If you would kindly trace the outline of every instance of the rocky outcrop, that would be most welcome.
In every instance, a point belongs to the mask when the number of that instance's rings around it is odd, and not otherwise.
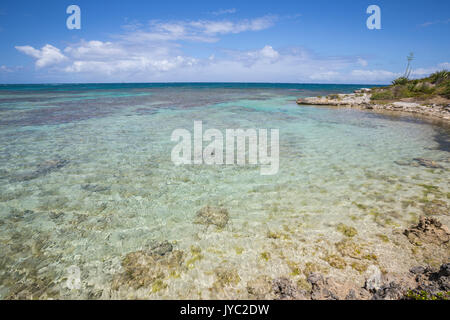
[[[306,298],[302,291],[300,291],[294,283],[290,280],[286,278],[278,278],[280,279],[275,279],[272,284],[273,291],[275,295],[278,300],[302,300],[306,299]]]
[[[430,217],[421,217],[419,221],[418,225],[414,226],[404,231],[404,234],[412,244],[420,246],[427,244],[443,245],[448,246],[450,239],[450,233],[447,227],[443,225],[437,219]]]
[[[435,269],[428,267],[416,267],[411,269],[410,272],[415,276],[415,280],[418,285],[414,288],[409,290],[406,294],[406,299],[418,299],[422,300],[427,299],[450,299],[450,263],[441,265],[440,269]]]
[[[315,272],[309,274],[307,278],[310,288],[305,291],[289,278],[283,277],[272,280],[267,276],[261,276],[247,283],[247,290],[251,299],[301,300],[417,300],[450,300],[450,262],[442,265],[437,269],[430,267],[414,266],[406,274],[398,275],[383,274],[377,266],[373,265],[369,267],[366,273],[366,280],[364,284],[359,284],[352,282],[342,282]]]
[[[377,290],[373,293],[372,300],[404,300],[405,298],[405,294],[406,288],[398,283],[395,282],[391,282],[387,284],[384,284]]]
[[[415,102],[400,101],[380,103],[376,101],[371,100],[371,96],[370,91],[362,91],[352,94],[333,94],[323,97],[314,97],[300,98],[297,100],[297,104],[304,105],[341,106],[372,110],[378,110],[399,111],[419,114],[429,116],[446,120],[450,120],[450,105],[427,104],[423,104]]]

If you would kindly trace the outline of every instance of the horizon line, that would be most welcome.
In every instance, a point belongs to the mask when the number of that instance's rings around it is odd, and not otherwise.
[[[19,83],[0,83],[0,86],[17,85],[70,85],[93,84],[270,84],[277,85],[275,84],[284,85],[350,85],[357,86],[361,85],[374,86],[385,86],[390,84],[388,83],[384,84],[368,83],[335,83],[305,82],[252,82],[230,81],[225,82],[219,81],[171,81],[167,82],[57,82],[53,82]]]

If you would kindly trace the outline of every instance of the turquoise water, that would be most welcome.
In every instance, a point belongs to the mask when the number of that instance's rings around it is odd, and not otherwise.
[[[436,263],[449,257],[447,252],[423,253],[412,246],[400,233],[433,205],[443,209],[434,214],[448,226],[450,156],[448,139],[450,130],[446,125],[407,115],[378,114],[360,110],[297,106],[295,98],[341,92],[350,92],[362,86],[342,85],[203,84],[81,84],[77,85],[0,85],[0,298],[84,299],[137,298],[155,299],[180,298],[253,298],[246,285],[262,275],[272,279],[284,276],[304,286],[307,272],[316,270],[334,277],[363,281],[365,268],[371,264],[393,273],[401,273],[413,265],[425,262]],[[280,130],[280,170],[276,176],[261,176],[259,166],[214,166],[198,165],[174,166],[170,157],[175,143],[170,140],[173,129],[184,128],[192,132],[195,120],[203,121],[203,129],[271,128]],[[128,272],[126,254],[148,249],[152,244],[166,241],[173,245],[173,252],[181,252],[183,257],[175,262],[157,261],[149,270],[156,276],[139,287],[123,275]],[[229,214],[229,221],[224,227],[208,226],[196,223],[196,213],[207,205],[225,208]],[[355,257],[344,254],[339,244],[346,239],[357,245],[367,255]],[[80,271],[80,284],[74,288],[68,285],[73,265]],[[435,160],[442,167],[433,169],[417,165],[415,158]],[[352,230],[352,238],[343,234],[343,226]]]

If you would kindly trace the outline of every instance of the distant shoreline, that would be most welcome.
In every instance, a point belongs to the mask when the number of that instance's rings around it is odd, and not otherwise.
[[[310,97],[297,99],[297,104],[302,105],[342,107],[358,108],[358,109],[379,111],[402,112],[411,113],[434,118],[450,122],[450,104],[446,103],[439,103],[420,102],[410,99],[405,101],[403,100],[377,101],[372,100],[372,89],[360,89],[351,94],[334,94],[323,97]]]
[[[372,110],[376,110],[399,111],[423,115],[450,121],[450,72],[447,70],[442,70],[434,73],[425,78],[411,80],[406,77],[401,77],[393,81],[391,85],[384,87],[361,88],[356,90],[350,94],[330,94],[324,97],[311,97],[297,100],[298,105],[313,105],[344,106]]]

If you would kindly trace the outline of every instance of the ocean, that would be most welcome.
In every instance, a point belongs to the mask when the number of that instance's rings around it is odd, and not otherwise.
[[[372,265],[396,274],[420,263],[440,264],[448,256],[448,252],[427,255],[415,249],[401,232],[430,211],[449,226],[450,182],[449,125],[416,116],[382,113],[346,108],[297,106],[296,98],[349,92],[365,86],[355,85],[203,83],[156,84],[92,84],[0,85],[0,299],[104,299],[127,298],[162,299],[255,299],[252,284],[285,277],[306,288],[308,272],[317,272],[363,284],[365,270]],[[258,165],[174,165],[170,154],[176,143],[170,138],[174,129],[193,131],[194,121],[202,121],[204,129],[279,129],[279,169],[278,174],[263,176]],[[417,159],[434,160],[440,166],[433,168],[423,166]]]

